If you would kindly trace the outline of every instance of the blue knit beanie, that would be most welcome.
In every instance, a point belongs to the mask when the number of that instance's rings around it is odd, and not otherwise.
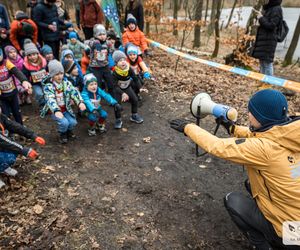
[[[76,38],[77,40],[77,36],[76,32],[73,31],[69,33],[69,39]]]
[[[276,90],[270,89],[267,89],[256,92],[249,101],[248,105],[248,109],[250,113],[254,116],[259,123],[263,126],[274,124],[279,124],[287,120],[288,104],[286,99],[284,95],[280,92]]]
[[[41,54],[44,56],[50,54],[54,53],[53,52],[52,49],[49,45],[45,44],[42,48],[41,50]]]

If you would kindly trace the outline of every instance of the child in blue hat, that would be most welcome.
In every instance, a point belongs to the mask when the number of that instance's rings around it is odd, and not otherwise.
[[[78,40],[78,36],[76,32],[73,31],[69,33],[69,41],[67,45],[67,46],[73,53],[75,58],[78,62],[80,65],[83,55],[84,51],[86,47],[83,43]]]

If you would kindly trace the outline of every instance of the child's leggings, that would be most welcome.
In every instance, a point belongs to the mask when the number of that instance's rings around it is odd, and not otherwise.
[[[5,97],[1,97],[0,99],[2,102],[2,106],[1,104],[2,111],[5,115],[9,117],[12,112],[14,118],[16,122],[23,125],[22,117],[19,104],[18,96],[18,92],[16,90],[15,93],[9,96]]]

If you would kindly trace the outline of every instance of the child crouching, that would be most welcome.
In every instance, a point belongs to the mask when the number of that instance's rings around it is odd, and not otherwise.
[[[109,104],[113,106],[117,105],[117,101],[109,94],[105,92],[105,91],[98,87],[97,78],[91,73],[84,76],[84,88],[82,92],[82,97],[86,106],[87,110],[87,115],[89,123],[88,136],[96,136],[96,129],[101,133],[106,132],[105,125],[105,121],[107,117],[107,112],[102,109],[101,103],[101,98],[105,99]]]
[[[114,68],[113,75],[115,92],[115,96],[118,103],[125,102],[129,100],[131,104],[131,110],[132,114],[130,118],[131,121],[139,124],[143,122],[143,118],[137,113],[138,109],[138,96],[141,86],[136,76],[126,60],[126,55],[121,51],[118,50],[113,53],[113,59],[116,65]],[[118,129],[122,128],[121,109],[115,107],[116,120],[115,124],[115,128]]]
[[[60,133],[60,137],[59,141],[63,144],[67,143],[69,139],[75,138],[73,131],[77,123],[76,117],[72,109],[71,104],[72,99],[77,106],[78,106],[81,111],[85,111],[86,107],[81,96],[79,91],[66,79],[64,77],[64,69],[61,63],[57,60],[53,60],[48,63],[49,73],[49,78],[44,79],[44,91],[46,102],[44,109],[42,110],[41,117],[44,117],[50,110],[51,114],[51,118],[57,123],[58,127],[58,132]]]

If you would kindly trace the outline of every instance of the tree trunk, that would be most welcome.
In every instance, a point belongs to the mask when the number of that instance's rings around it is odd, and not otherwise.
[[[229,16],[228,21],[225,28],[227,29],[231,21],[235,8],[238,0],[234,0],[234,3]]]
[[[220,39],[220,22],[219,22],[221,14],[221,9],[222,3],[221,1],[217,1],[216,11],[216,15],[215,17],[216,19],[214,23],[215,31],[215,47],[212,55],[213,59],[215,57],[217,57],[219,51]]]
[[[17,2],[19,10],[21,10],[25,12],[26,12],[26,8],[27,2],[24,0],[17,0]]]
[[[216,8],[219,2],[220,2],[221,5],[221,1],[219,0],[214,0],[212,1],[212,5],[211,12],[210,21],[207,31],[209,36],[212,35],[213,31],[214,31],[216,15]]]
[[[296,27],[295,28],[295,29],[291,43],[287,52],[284,59],[283,65],[286,66],[291,64],[292,62],[293,56],[295,51],[298,44],[300,33],[300,15],[299,15]]]
[[[246,34],[255,35],[256,32],[255,25],[257,15],[255,11],[253,9],[251,13],[251,14],[247,22],[246,30]],[[253,8],[254,9],[258,11],[260,11],[261,8],[265,1],[266,0],[257,0],[257,1]]]
[[[173,18],[175,22],[173,25],[173,34],[174,36],[178,36],[177,22],[178,16],[178,0],[173,0],[174,5],[173,8]]]
[[[195,27],[194,32],[194,37],[193,48],[198,47],[196,48],[200,47],[201,41],[200,37],[201,35],[201,25],[198,23],[201,21],[202,17],[203,4],[203,0],[198,0],[195,7],[195,21],[197,21],[198,22]]]
[[[204,22],[205,20],[205,25],[206,25],[208,14],[209,0],[206,0],[206,4],[205,15],[205,19]]]

